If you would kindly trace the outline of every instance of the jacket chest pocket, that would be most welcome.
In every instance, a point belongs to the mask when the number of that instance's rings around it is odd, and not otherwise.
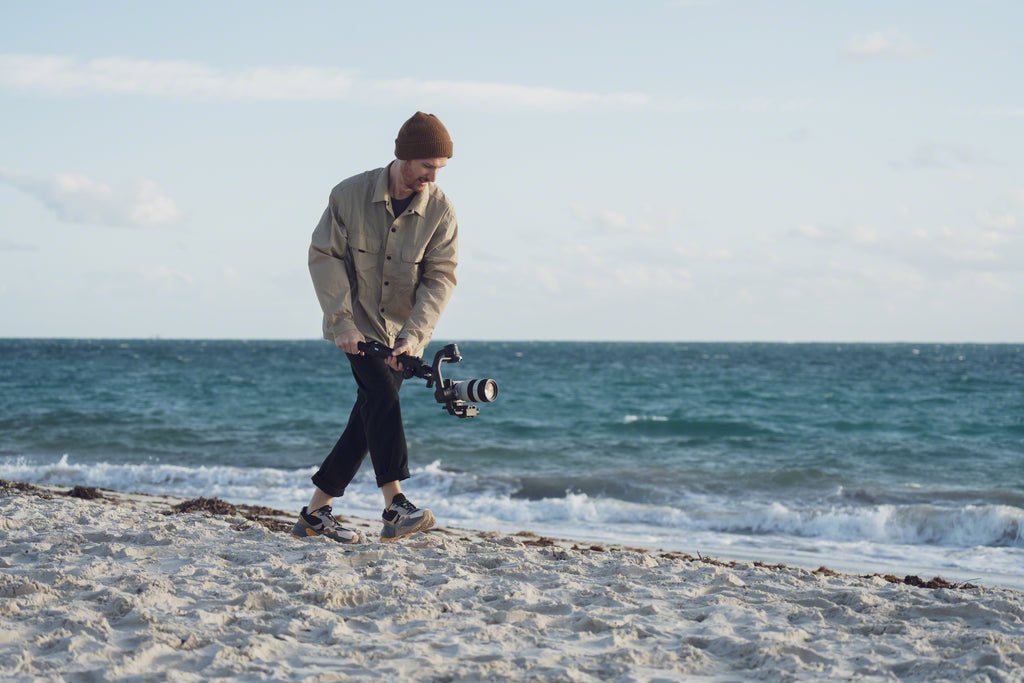
[[[429,227],[419,215],[403,217],[404,224],[401,228],[402,243],[399,253],[401,261],[408,265],[417,265],[422,261],[431,232]]]
[[[415,290],[420,278],[421,270],[421,264],[426,246],[424,241],[409,238],[415,235],[411,233],[398,245],[396,244],[394,249],[389,248],[389,253],[394,253],[397,257],[385,266],[390,275],[391,286],[394,294],[403,299],[408,298],[411,305]]]
[[[423,256],[424,246],[410,242],[403,244],[398,253],[398,261],[393,271],[398,291],[411,295],[419,281],[420,271],[420,264]]]
[[[362,271],[373,268],[377,268],[379,261],[379,255],[381,247],[381,243],[363,234],[349,236],[349,250],[354,265],[357,271]]]
[[[400,257],[403,262],[410,265],[417,265],[422,261],[426,245],[417,241],[410,241],[402,245]]]

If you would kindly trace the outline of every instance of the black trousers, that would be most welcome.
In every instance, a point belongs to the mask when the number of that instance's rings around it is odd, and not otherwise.
[[[407,446],[399,401],[399,391],[403,378],[401,373],[391,370],[382,359],[365,356],[347,355],[358,387],[357,397],[344,432],[312,478],[313,483],[324,492],[334,497],[341,496],[358,471],[368,451],[371,457],[378,487],[390,482],[409,479]]]

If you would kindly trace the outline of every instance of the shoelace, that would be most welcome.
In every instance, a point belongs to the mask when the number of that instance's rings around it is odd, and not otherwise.
[[[416,511],[419,509],[407,499],[393,504],[393,506],[403,508],[407,512],[411,513]]]
[[[318,511],[320,516],[323,521],[331,523],[329,525],[325,523],[325,526],[333,526],[337,527],[341,525],[335,518],[332,513],[331,507],[330,509],[329,505],[326,509],[322,509]]]

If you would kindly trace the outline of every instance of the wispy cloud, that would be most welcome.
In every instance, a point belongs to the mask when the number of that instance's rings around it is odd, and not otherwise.
[[[810,97],[754,98],[728,100],[689,96],[660,98],[655,104],[662,110],[671,113],[697,113],[735,112],[758,115],[771,114],[786,114],[812,111],[821,112],[830,110],[830,106]]]
[[[573,110],[588,107],[643,107],[650,103],[650,98],[646,95],[635,93],[598,93],[574,91],[546,87],[466,81],[416,81],[409,79],[388,81],[369,81],[359,86],[375,93],[385,94],[393,98],[424,97],[445,98],[472,105],[499,106],[526,109],[555,110]]]
[[[1017,269],[1024,254],[1024,242],[1021,238],[1017,216],[1010,214],[992,214],[983,210],[976,215],[974,224],[961,227],[943,226],[936,228],[919,228],[906,232],[896,233],[884,232],[872,226],[861,225],[842,228],[801,225],[790,231],[790,236],[826,247],[848,247],[928,269],[941,269],[953,265],[965,270]]]
[[[37,247],[4,240],[0,240],[0,252],[31,251],[38,251]]]
[[[944,169],[979,165],[984,166],[996,164],[995,160],[984,153],[962,145],[925,142],[916,145],[911,152],[909,158],[905,160],[895,160],[888,162],[893,169]]]
[[[379,101],[381,97],[404,101],[433,97],[473,106],[494,106],[542,110],[573,110],[588,107],[643,107],[650,103],[649,96],[639,93],[600,93],[527,85],[470,81],[419,81],[410,79],[388,80],[360,78],[355,70],[312,66],[262,67],[228,70],[188,61],[155,61],[114,58],[83,60],[65,56],[0,54],[0,88],[52,96],[70,96],[119,94],[185,100],[304,101]]]
[[[968,110],[970,113],[988,117],[1003,118],[1019,118],[1024,117],[1024,106],[1005,106],[1003,107],[994,107]]]
[[[569,207],[575,217],[596,232],[606,234],[649,233],[653,230],[651,224],[645,220],[634,217],[628,217],[622,213],[607,209],[593,209],[579,205]]]
[[[707,6],[719,3],[722,0],[674,0],[668,3],[668,7],[686,7],[684,8],[692,7]]]
[[[790,231],[790,235],[804,240],[820,244],[833,245],[841,244],[859,247],[871,247],[885,243],[888,239],[874,227],[863,225],[859,225],[843,229],[831,227],[823,227],[811,224],[801,224]]]
[[[988,158],[963,145],[943,145],[931,143],[924,143],[917,146],[912,157],[911,164],[920,167],[943,167],[953,164],[988,164],[992,163]]]
[[[655,290],[661,294],[686,291],[693,287],[693,278],[688,268],[682,265],[666,266],[635,262],[602,262],[601,267],[570,268],[560,265],[531,264],[526,271],[528,276],[524,278],[527,287],[533,287],[549,294],[561,294],[567,292],[584,293],[588,296],[604,298],[614,297]]]
[[[927,52],[925,48],[897,30],[877,30],[868,34],[854,37],[849,40],[844,51],[848,56],[865,59],[878,58],[912,58],[924,56]]]
[[[81,174],[59,174],[48,176],[35,176],[0,168],[0,180],[9,184],[38,199],[64,221],[84,224],[147,227],[169,224],[180,219],[181,213],[177,206],[151,179],[138,179],[121,187],[116,187]]]
[[[58,96],[71,96],[93,94],[124,94],[177,99],[259,100],[298,100],[337,99],[350,90],[354,79],[353,72],[339,69],[302,67],[252,68],[228,72],[190,61],[154,61],[119,58],[104,58],[85,61],[65,56],[8,55],[0,55],[0,85],[7,88]]]
[[[175,291],[192,288],[196,283],[196,278],[190,273],[176,270],[160,265],[148,270],[136,271],[144,282],[164,290]]]

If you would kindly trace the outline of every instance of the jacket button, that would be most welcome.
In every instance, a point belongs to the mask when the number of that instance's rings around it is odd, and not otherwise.
[[[383,284],[385,286],[389,286],[389,282],[388,281],[384,281]]]

